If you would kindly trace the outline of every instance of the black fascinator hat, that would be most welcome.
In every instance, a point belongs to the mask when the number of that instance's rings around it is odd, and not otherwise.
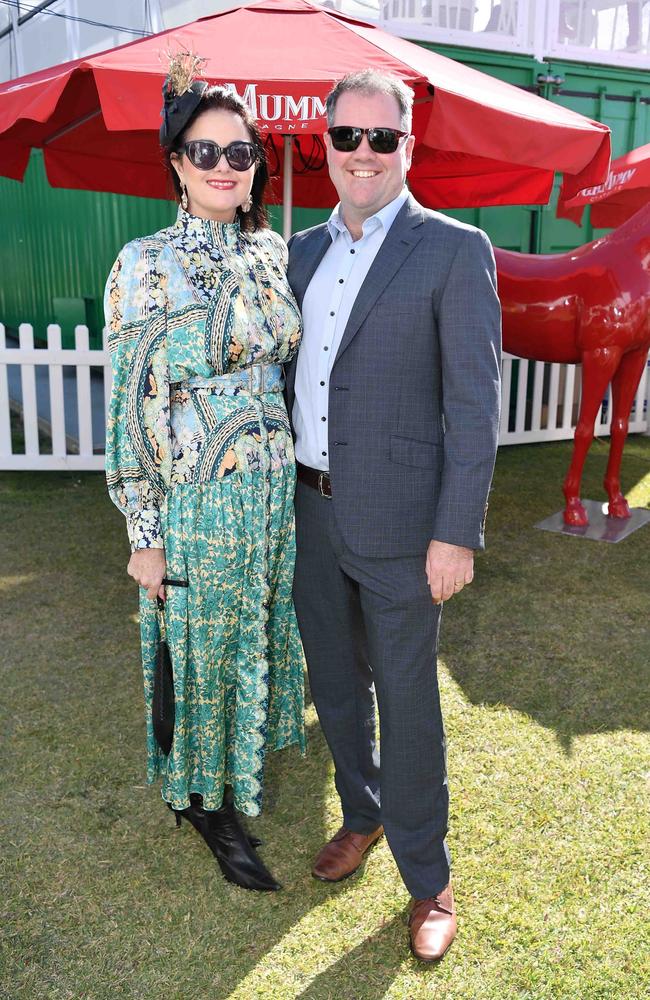
[[[266,187],[269,179],[268,166],[263,141],[257,123],[249,105],[235,92],[222,86],[211,86],[203,80],[197,79],[206,60],[191,52],[183,51],[172,53],[168,51],[166,55],[169,68],[163,87],[163,105],[161,113],[160,142],[163,154],[163,161],[168,173],[175,198],[182,203],[183,186],[175,162],[182,157],[186,131],[198,115],[210,110],[225,111],[239,117],[245,125],[250,141],[258,151],[251,191],[251,204],[245,210],[243,205],[236,209],[242,230],[251,232],[269,227],[265,204]]]
[[[159,133],[160,145],[164,148],[170,148],[196,110],[209,85],[206,81],[194,79],[205,60],[188,51],[181,51],[174,54],[168,52],[169,71],[162,88],[163,104],[161,111],[162,122]]]

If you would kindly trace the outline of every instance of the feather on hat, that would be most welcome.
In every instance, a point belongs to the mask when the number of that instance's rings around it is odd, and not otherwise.
[[[168,73],[163,84],[163,106],[161,110],[162,123],[159,131],[160,145],[165,148],[171,147],[197,108],[208,85],[207,81],[195,79],[207,60],[188,50],[179,50],[175,52],[168,50],[166,56],[168,63]]]

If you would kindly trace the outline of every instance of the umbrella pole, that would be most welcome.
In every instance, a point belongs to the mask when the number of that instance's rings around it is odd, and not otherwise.
[[[57,139],[67,134],[71,131],[102,114],[101,109],[97,109],[79,118],[65,126],[59,129],[47,137],[43,142],[43,146],[45,146]]]
[[[292,234],[292,136],[286,134],[283,138],[283,150],[284,154],[283,163],[283,237],[286,243]]]

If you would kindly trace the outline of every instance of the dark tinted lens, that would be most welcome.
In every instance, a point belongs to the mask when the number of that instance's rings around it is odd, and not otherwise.
[[[239,171],[243,171],[247,170],[254,164],[256,157],[255,147],[250,143],[242,141],[236,141],[228,145],[224,151],[228,162],[232,169]]]
[[[395,152],[398,146],[400,135],[398,131],[390,128],[378,127],[369,129],[368,134],[369,145],[373,151],[382,154],[387,154]]]
[[[198,169],[203,170],[211,170],[216,164],[221,154],[221,149],[216,143],[205,140],[195,140],[186,143],[186,151],[191,163]]]
[[[340,126],[336,127],[332,127],[328,130],[331,138],[332,144],[335,150],[349,152],[355,150],[360,144],[363,132],[360,128],[347,126]]]

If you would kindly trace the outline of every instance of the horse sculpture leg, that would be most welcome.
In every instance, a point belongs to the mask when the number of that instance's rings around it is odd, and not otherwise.
[[[619,363],[622,352],[619,348],[601,348],[584,353],[582,357],[582,390],[579,416],[574,438],[574,445],[572,459],[563,487],[566,503],[564,514],[565,524],[573,526],[585,526],[589,523],[586,511],[580,500],[580,487],[585,459],[594,436],[594,423],[607,386],[613,377]]]
[[[629,506],[621,492],[620,481],[620,469],[623,450],[628,430],[629,415],[647,359],[647,348],[644,344],[642,349],[629,352],[624,355],[612,381],[612,416],[610,449],[608,463],[604,480],[604,486],[609,498],[609,517],[626,518],[630,516]]]

